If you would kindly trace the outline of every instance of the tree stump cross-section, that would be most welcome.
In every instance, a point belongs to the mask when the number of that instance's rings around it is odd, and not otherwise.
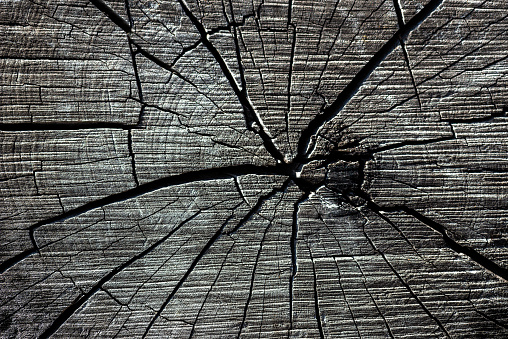
[[[508,3],[503,0],[251,0],[3,0],[0,9],[0,338],[441,338],[508,338]]]

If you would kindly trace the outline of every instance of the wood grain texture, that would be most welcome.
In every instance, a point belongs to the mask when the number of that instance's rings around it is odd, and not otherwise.
[[[508,138],[508,44],[508,4],[501,0],[341,0],[337,1],[139,0],[4,0],[0,4],[0,338],[269,338],[506,338],[508,334]]]

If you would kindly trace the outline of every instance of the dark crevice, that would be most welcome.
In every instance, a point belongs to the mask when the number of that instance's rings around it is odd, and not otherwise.
[[[20,290],[16,291],[16,293],[14,294],[9,295],[9,296],[8,300],[7,298],[2,300],[2,304],[0,304],[0,307],[2,307],[13,301],[20,295],[24,292],[25,292],[44,282],[57,272],[58,269],[62,269],[65,266],[70,262],[68,261],[66,262],[65,262],[56,270],[46,275],[46,273],[44,276],[33,283],[26,287],[24,287]]]
[[[134,151],[133,153],[132,138],[132,134],[131,130],[128,130],[128,139],[127,137],[128,145],[128,150],[131,161],[131,168],[134,181],[136,186],[140,186],[139,182],[136,169],[135,156]]]
[[[498,41],[500,36],[502,36],[505,32],[501,29],[500,32],[485,42],[483,42],[479,45],[466,53],[463,54],[458,58],[441,69],[436,73],[420,81],[417,85],[419,86],[429,81],[438,77],[442,79],[447,79],[441,75],[458,64],[478,51],[489,44],[494,41]],[[482,67],[478,68],[465,69],[461,72],[463,73],[467,71],[479,71],[487,68],[495,64],[508,58],[508,54],[499,59],[493,61]],[[508,13],[506,16],[499,20],[500,21],[508,18]]]
[[[129,28],[130,27],[132,31],[132,29],[134,25],[134,21],[131,14],[130,5],[129,0],[124,0],[124,5],[126,12],[129,24]]]
[[[365,289],[365,290],[371,299],[378,313],[381,317],[382,318],[386,328],[390,337],[394,339],[395,338],[391,329],[384,315],[381,311],[377,303],[369,289],[366,282],[366,277],[362,269],[355,256],[352,257],[352,258],[356,264],[362,275],[363,279],[363,285]]]
[[[127,33],[131,33],[131,25],[123,18],[110,7],[102,0],[90,0],[91,3],[96,6],[96,7],[110,18],[112,22],[116,24],[116,25]]]
[[[128,41],[130,53],[132,61],[133,68],[138,94],[140,106],[140,111],[138,117],[137,126],[141,126],[143,121],[144,113],[146,106],[144,103],[142,84],[140,78],[137,62],[136,57],[137,52],[133,48],[133,43],[132,39],[128,36]]]
[[[422,309],[437,325],[445,335],[447,338],[451,339],[451,337],[447,330],[439,319],[430,312],[430,311],[417,295],[415,293],[410,286],[402,277],[391,263],[383,252],[377,248],[377,247],[363,227],[363,233],[365,237],[371,246],[375,251],[379,253],[390,269],[395,275],[402,285],[404,286],[411,296],[418,304]]]
[[[355,76],[348,85],[344,88],[335,101],[328,106],[323,112],[315,117],[303,131],[298,142],[298,148],[297,159],[304,158],[308,156],[312,151],[314,147],[313,140],[315,136],[324,125],[335,117],[352,98],[372,73],[399,44],[401,39],[403,40],[437,9],[443,0],[432,0],[400,29],[379,49],[369,61]]]
[[[491,260],[479,253],[474,249],[468,246],[459,244],[449,234],[451,233],[444,226],[420,213],[413,209],[406,206],[394,206],[384,207],[379,205],[374,202],[370,195],[365,192],[362,187],[365,181],[365,167],[368,159],[361,159],[359,163],[357,182],[357,188],[355,192],[364,202],[367,207],[385,220],[389,219],[383,216],[383,212],[402,212],[415,218],[441,235],[447,247],[454,251],[465,255],[483,268],[491,272],[498,277],[508,282],[508,269],[500,266]],[[409,143],[405,142],[396,146],[392,145],[388,148],[380,148],[374,151],[373,153],[404,146]],[[391,267],[391,265],[387,260],[383,253],[377,249],[364,230],[365,235],[374,248],[379,252]],[[426,140],[425,143],[441,141],[444,139],[440,138],[433,141]],[[345,196],[346,200],[353,206],[358,206]],[[496,116],[490,116],[484,119],[487,121],[494,118]],[[451,139],[448,136],[445,140]],[[394,273],[398,275],[394,268]],[[444,331],[447,331],[441,326]],[[390,221],[390,224],[394,224]]]
[[[101,287],[100,290],[105,293],[114,301],[119,305],[122,307],[125,307],[130,310],[128,311],[133,311],[133,310],[128,304],[121,301],[113,295],[110,291],[103,287]]]
[[[182,48],[182,52],[178,54],[176,58],[171,62],[170,66],[173,67],[177,64],[182,57],[189,52],[197,48],[201,43],[202,42],[200,38],[199,40],[188,46]]]
[[[36,172],[35,170],[32,171],[34,186],[36,191],[36,195],[39,196],[41,195],[39,189],[37,181]]]
[[[314,205],[313,207],[317,214],[318,220],[320,220],[327,230],[329,234],[333,237],[336,243],[341,254],[341,255],[345,255],[345,254],[344,250],[343,250],[339,240],[336,235],[335,232],[333,232],[331,228],[325,220],[322,215]]]
[[[235,214],[233,212],[224,222],[220,227],[210,239],[195,258],[189,267],[186,272],[178,282],[166,299],[162,304],[159,309],[150,321],[143,334],[141,338],[146,338],[146,337],[154,324],[160,316],[174,296],[185,282],[200,261],[206,254],[208,251],[223,234],[224,229]],[[241,202],[232,208],[233,211],[240,206],[244,202]]]
[[[41,339],[48,338],[58,330],[71,316],[77,312],[79,308],[85,304],[95,293],[101,289],[103,285],[110,281],[112,278],[135,262],[143,258],[150,253],[167,240],[177,231],[183,226],[199,215],[203,211],[199,210],[191,216],[183,221],[172,230],[167,235],[160,239],[144,251],[133,257],[111,271],[100,280],[85,294],[79,297],[60,314],[53,322],[38,338]]]
[[[266,94],[267,91],[263,74],[262,68],[258,66],[252,50],[249,49],[243,35],[240,30],[240,36],[244,50],[248,53],[249,53],[250,58],[254,69],[257,69],[262,88],[262,90],[263,100],[266,108],[270,107],[269,106]],[[264,48],[264,45],[262,40],[260,36],[261,47]],[[266,56],[263,49],[263,56],[266,62]],[[257,25],[257,20],[256,23]]]
[[[250,205],[246,198],[240,185],[240,183],[237,176],[233,176],[233,180],[236,188],[240,196],[244,202],[248,205]]]
[[[289,116],[291,111],[292,85],[294,62],[296,46],[297,36],[297,30],[296,25],[292,24],[293,23],[288,23],[288,32],[290,26],[292,29],[292,39],[290,59],[289,68],[287,88],[287,98],[285,114],[284,118],[285,120],[285,127],[284,132],[286,136],[289,149],[291,150],[292,148],[289,136]]]
[[[196,84],[182,74],[171,65],[162,60],[144,49],[139,45],[133,41],[133,45],[137,48],[136,53],[140,54],[160,67],[177,76],[181,80],[195,88],[197,92],[207,98],[217,109],[222,110],[212,98],[207,94],[201,90],[199,88]]]
[[[63,214],[64,212],[65,214],[65,210],[60,194],[57,193],[56,195],[61,209]]]
[[[448,235],[449,231],[444,226],[412,209],[406,207],[403,209],[405,213],[409,214],[442,235],[444,241],[449,248],[458,253],[464,254],[483,268],[493,273],[504,280],[506,282],[508,282],[508,269],[500,266],[498,264],[479,253],[474,249],[468,246],[459,244]]]
[[[500,266],[496,263],[479,253],[473,248],[466,245],[462,245],[450,237],[449,232],[443,225],[427,217],[413,209],[405,206],[396,206],[384,207],[377,204],[368,197],[364,197],[368,199],[367,204],[368,207],[375,212],[403,212],[408,215],[413,217],[432,229],[441,235],[447,247],[457,253],[461,253],[467,256],[471,260],[483,268],[489,271],[503,280],[508,282],[508,269]]]
[[[293,0],[288,0],[288,9],[287,20],[287,24],[290,25],[292,24],[292,18],[293,4]]]
[[[504,324],[498,320],[490,316],[484,312],[479,310],[473,302],[468,298],[468,300],[475,312],[477,313],[483,318],[488,321],[493,323],[499,327],[504,329],[508,330],[508,325]]]
[[[338,27],[337,32],[332,43],[328,49],[327,54],[326,52],[327,57],[324,65],[321,71],[317,82],[315,86],[314,93],[320,97],[324,101],[320,110],[321,114],[328,105],[328,100],[323,94],[319,92],[324,75],[327,70],[330,60],[333,54],[332,51],[340,37],[343,27],[346,21],[350,18],[352,10],[356,4],[356,0],[353,0],[347,12]],[[311,99],[310,95],[303,106],[302,111],[306,111],[308,104]],[[325,27],[323,24],[318,42],[318,52],[319,50],[319,46],[321,43],[322,34]],[[348,50],[354,39],[353,37],[348,45],[344,50],[342,54],[338,59],[342,58],[346,50]],[[337,0],[334,9],[331,20],[335,14],[335,13],[340,2],[340,0]],[[366,19],[360,24],[360,27],[365,23]],[[369,17],[374,13],[372,12],[368,17]],[[373,12],[377,11],[378,8]]]
[[[154,104],[148,103],[145,101],[140,101],[138,98],[130,97],[130,99],[134,100],[140,103],[145,107],[152,108],[159,110],[163,112],[172,114],[179,117],[189,118],[190,117],[184,114],[180,113],[179,113],[171,109],[167,108]]]
[[[165,188],[184,184],[233,178],[242,201],[231,208],[231,214],[219,227],[200,251],[150,321],[144,331],[143,338],[147,336],[157,320],[164,317],[162,313],[213,245],[224,235],[232,236],[259,212],[265,203],[279,193],[284,193],[290,185],[294,184],[304,192],[293,205],[290,243],[291,257],[291,272],[289,282],[290,316],[290,332],[293,328],[293,284],[298,271],[298,257],[297,248],[300,206],[323,182],[316,184],[299,178],[299,172],[306,163],[323,159],[325,168],[337,160],[359,163],[356,194],[361,198],[361,203],[387,222],[416,250],[399,228],[387,217],[387,213],[402,212],[419,221],[441,235],[448,248],[462,254],[503,280],[508,281],[508,271],[472,248],[458,243],[444,226],[411,208],[404,206],[379,206],[362,188],[365,182],[365,166],[374,154],[412,145],[425,145],[455,139],[453,124],[489,122],[496,117],[505,116],[506,108],[500,113],[496,112],[486,117],[463,119],[441,119],[451,125],[453,135],[424,140],[409,140],[363,151],[359,149],[359,143],[349,145],[347,149],[337,150],[323,156],[310,157],[320,131],[325,124],[336,117],[384,60],[400,45],[407,65],[413,87],[421,109],[422,105],[417,86],[441,74],[444,70],[432,77],[416,83],[405,44],[407,37],[440,6],[443,0],[431,0],[406,24],[399,0],[393,0],[400,29],[373,56],[329,106],[325,102],[321,113],[314,117],[303,131],[298,141],[297,152],[292,162],[288,164],[254,107],[248,95],[239,39],[247,52],[241,32],[237,27],[244,25],[246,19],[254,16],[262,44],[259,17],[263,0],[255,13],[244,16],[241,22],[235,21],[232,1],[228,0],[232,21],[226,16],[227,25],[207,31],[201,22],[191,11],[185,0],[178,0],[183,10],[200,34],[200,39],[190,46],[185,48],[172,64],[168,64],[142,48],[129,37],[133,26],[128,0],[125,0],[128,22],[102,0],[89,1],[127,34],[139,99],[133,97],[141,106],[137,124],[126,124],[110,122],[54,123],[28,123],[0,124],[0,131],[34,131],[100,129],[118,129],[127,130],[127,143],[132,169],[132,173],[136,187],[119,193],[115,193],[39,222],[28,228],[32,247],[0,263],[0,274],[48,245],[38,247],[34,232],[41,227],[81,215],[94,209],[131,199]],[[198,89],[194,83],[174,69],[174,65],[186,53],[200,45],[204,45],[216,60],[242,106],[247,129],[260,136],[267,151],[280,165],[274,166],[241,165],[193,171],[170,176],[140,185],[136,170],[136,163],[132,140],[132,129],[141,128],[145,107],[163,108],[145,103],[135,55],[139,54]],[[121,302],[102,286],[138,260],[143,258],[168,239],[184,225],[202,213],[204,208],[183,221],[169,233],[148,248],[112,270],[98,281],[88,292],[84,292],[65,309],[42,334],[39,338],[48,338],[53,334],[101,289],[123,307],[128,305]],[[235,215],[235,209],[247,202],[237,177],[250,174],[260,175],[282,175],[288,177],[282,185],[259,197],[255,205],[251,207],[230,232],[224,231]],[[213,34],[223,30],[232,31],[241,85],[240,86],[220,53],[208,38]],[[288,0],[287,26],[293,28],[293,37],[288,78],[285,120],[285,130],[289,147],[289,115],[291,108],[291,91],[297,31],[292,21],[293,0]],[[372,247],[383,259],[412,297],[449,338],[449,333],[437,317],[432,314],[366,232],[364,224],[363,233]],[[243,310],[243,318],[237,335],[240,336],[246,320],[248,309],[252,296],[256,271],[266,236],[272,224],[272,219],[263,234],[251,275],[249,294]],[[310,247],[307,243],[312,263],[314,302],[315,313],[320,337],[324,338],[322,319],[320,313],[316,267]],[[231,245],[195,319],[192,324],[191,338],[202,309],[224,266],[225,261],[233,249]],[[339,285],[359,336],[360,331],[342,285],[338,263],[335,259],[339,278]],[[363,284],[388,329],[389,335],[393,338],[390,327],[367,287],[365,276],[359,264],[355,261],[364,278]],[[352,206],[360,206],[345,192],[334,191],[344,196]],[[504,325],[475,309],[480,315],[506,329]],[[213,140],[218,144],[236,148],[240,147]],[[445,70],[467,57],[470,53],[445,68]],[[38,194],[38,189],[34,171],[34,183]],[[207,97],[217,107],[216,103],[197,89],[199,93]]]
[[[373,154],[387,151],[408,146],[425,145],[432,144],[445,141],[449,141],[455,139],[454,135],[449,136],[445,136],[432,139],[416,140],[409,140],[384,146],[378,147],[367,152]]]
[[[153,279],[155,275],[159,273],[162,268],[173,258],[180,249],[185,248],[185,247],[192,239],[190,236],[188,239],[184,241],[182,245],[175,250],[159,265],[158,265],[157,269],[152,272],[137,288],[135,292],[131,295],[128,301],[129,305],[143,287],[144,288],[149,281]],[[214,207],[218,205],[224,203],[222,202],[219,203],[214,205],[205,210],[209,210]],[[204,209],[200,211],[202,212],[206,209]]]
[[[305,192],[294,204],[293,208],[292,221],[292,228],[290,240],[291,260],[292,264],[291,269],[291,273],[289,281],[289,299],[290,303],[289,307],[290,325],[290,332],[293,328],[293,290],[294,280],[297,274],[298,268],[297,244],[298,238],[298,216],[300,205],[307,200],[310,195],[310,192]]]
[[[249,293],[246,303],[244,307],[242,320],[237,337],[240,338],[243,327],[244,329],[248,310],[252,296],[257,266],[259,262],[261,255],[264,243],[267,234],[269,230],[273,224],[275,217],[273,214],[271,219],[263,217],[264,219],[268,220],[268,225],[265,229],[257,252],[255,261],[251,275]],[[290,180],[286,180],[286,181],[280,189],[277,191],[282,194],[279,200],[273,208],[274,214],[277,209],[283,198],[287,188],[290,183]],[[237,228],[246,222],[242,219],[238,224]],[[257,274],[261,275],[260,273]]]
[[[247,84],[245,76],[244,68],[242,60],[240,45],[239,43],[237,27],[234,26],[233,27],[226,14],[225,16],[227,21],[228,26],[232,27],[233,37],[235,48],[235,50],[240,78],[241,82],[241,93],[246,97],[248,96],[247,91]],[[235,22],[235,18],[233,5],[232,0],[228,0],[231,14],[232,22]]]
[[[371,208],[372,211],[391,226],[404,240],[423,261],[428,262],[423,257],[418,251],[414,244],[410,241],[402,230],[389,218],[378,210],[373,209]],[[433,263],[430,263],[435,269],[436,267]]]
[[[286,191],[292,180],[287,179],[280,187],[275,188],[266,194],[259,197],[256,203],[234,228],[230,231],[226,233],[228,236],[232,236],[234,234],[248,221],[259,211],[265,202],[269,200],[278,193],[282,193]]]
[[[34,247],[32,247],[4,261],[0,264],[0,274],[5,272],[7,270],[15,265],[19,262],[33,254],[37,253],[37,249]]]
[[[417,85],[414,74],[412,69],[408,51],[407,50],[406,46],[403,40],[401,38],[400,43],[401,47],[406,64],[407,64],[408,70],[413,88],[414,88],[415,94],[416,97],[419,105],[419,109],[422,110],[422,103],[421,99]]]
[[[356,318],[353,312],[350,304],[348,300],[347,299],[347,295],[344,289],[342,282],[342,276],[340,272],[340,268],[337,261],[335,257],[334,258],[334,262],[337,269],[338,281],[340,289],[341,290],[344,301],[347,307],[354,325],[359,338],[362,338],[362,336],[357,323]]]
[[[215,278],[207,292],[199,310],[192,325],[192,328],[189,335],[189,339],[193,337],[195,331],[195,327],[202,311],[212,290],[215,286],[224,268],[226,260],[227,260],[234,247],[234,243],[228,250],[222,262],[219,270]]]
[[[451,232],[442,225],[435,221],[427,217],[413,209],[406,206],[381,206],[375,203],[371,196],[363,190],[363,185],[365,181],[365,172],[366,160],[362,160],[358,163],[360,164],[358,171],[357,186],[355,193],[361,198],[365,205],[375,213],[381,216],[385,212],[402,212],[413,217],[429,227],[442,236],[444,241],[448,248],[449,248],[457,253],[462,253],[479,265],[505,281],[508,281],[508,269],[500,266],[491,260],[479,253],[474,249],[468,246],[459,244],[450,236]],[[350,202],[353,206],[357,206],[357,204],[352,203],[350,198],[346,197],[346,201]]]
[[[106,211],[102,208],[101,207],[103,214],[102,218],[94,222],[75,231],[69,233],[64,236],[61,237],[56,240],[54,240],[47,242],[43,245],[38,247],[39,252],[42,249],[52,245],[53,244],[59,242],[72,236],[77,234],[78,233],[88,229],[106,220]]]
[[[421,111],[422,108],[422,103],[411,66],[409,55],[404,40],[401,38],[399,41],[403,54],[405,61],[407,65],[411,80],[419,105]],[[405,26],[405,21],[400,0],[393,0],[393,2],[398,22],[399,29]]]
[[[242,92],[231,71],[220,53],[208,38],[208,33],[203,25],[191,11],[185,0],[178,0],[183,10],[198,31],[201,36],[203,45],[208,49],[217,62],[242,106],[247,129],[255,133],[260,136],[267,151],[271,154],[273,158],[282,163],[286,162],[284,157],[274,142],[260,117],[246,93]]]
[[[268,226],[265,228],[257,253],[250,280],[249,292],[243,311],[242,321],[240,325],[238,334],[236,338],[240,338],[243,328],[244,328],[248,310],[252,296],[254,285],[256,271],[262,251],[265,239],[268,232],[273,222],[269,222]]]
[[[398,24],[399,29],[405,26],[405,21],[401,3],[400,4],[400,0],[393,0],[393,3],[395,10],[397,18]]]
[[[266,167],[253,165],[241,165],[237,166],[233,166],[200,170],[188,172],[159,179],[137,186],[137,187],[96,200],[90,202],[56,216],[38,222],[29,227],[29,234],[33,247],[22,252],[4,261],[0,266],[0,272],[4,272],[7,269],[33,254],[38,252],[38,246],[35,237],[35,231],[40,227],[65,220],[82,214],[92,210],[98,208],[130,199],[168,187],[191,183],[195,183],[214,180],[229,179],[233,176],[240,176],[249,174],[266,175],[282,175],[284,174],[279,167],[271,166]]]
[[[235,145],[230,144],[226,142],[218,140],[212,137],[208,136],[213,143],[230,148],[238,150],[242,150],[244,152],[253,156],[253,158],[259,158],[263,159],[261,156],[246,148],[241,146]],[[190,133],[195,133],[199,135],[201,133],[196,132],[192,132]]]
[[[249,19],[255,17],[255,13],[250,13],[243,16],[241,21],[235,21],[235,19],[228,21],[226,26],[218,26],[214,28],[208,30],[208,35],[211,36],[219,32],[224,31],[231,31],[232,29],[241,27],[245,25],[247,19]]]

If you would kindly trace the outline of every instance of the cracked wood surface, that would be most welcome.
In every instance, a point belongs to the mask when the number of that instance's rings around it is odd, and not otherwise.
[[[508,3],[500,0],[339,0],[335,1],[137,0],[7,0],[0,3],[0,338],[167,338],[269,337],[316,338],[390,337],[395,338],[506,338],[508,334],[508,202],[508,103]]]

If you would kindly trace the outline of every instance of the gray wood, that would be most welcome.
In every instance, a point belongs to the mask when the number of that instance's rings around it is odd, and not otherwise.
[[[503,0],[435,0],[249,1],[81,0],[75,1],[7,0],[0,2],[0,338],[290,337],[295,338],[435,338],[508,338],[508,141],[507,98],[508,92],[508,3]]]

